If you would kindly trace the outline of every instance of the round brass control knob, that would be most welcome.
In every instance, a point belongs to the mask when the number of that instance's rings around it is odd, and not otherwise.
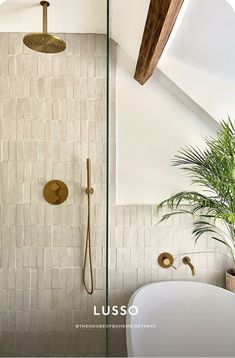
[[[68,195],[68,189],[67,185],[63,182],[59,180],[51,180],[53,181],[49,181],[45,186],[43,192],[44,199],[49,203],[54,205],[58,205],[61,204],[67,199]]]
[[[169,258],[165,258],[164,260],[163,258],[163,263],[165,266],[169,266],[171,264],[171,260],[170,262]]]

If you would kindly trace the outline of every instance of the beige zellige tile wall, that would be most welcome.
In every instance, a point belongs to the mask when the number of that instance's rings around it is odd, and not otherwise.
[[[23,46],[23,34],[0,33],[0,59],[1,63],[0,94],[0,127],[1,151],[0,174],[1,251],[0,288],[0,356],[81,356],[88,355],[99,356],[104,354],[104,332],[76,329],[77,324],[98,322],[92,314],[94,305],[102,304],[104,300],[104,268],[103,264],[104,226],[104,193],[103,188],[105,181],[103,173],[104,162],[105,104],[105,36],[97,35],[61,35],[67,42],[66,52],[56,55],[45,55],[34,52]],[[86,184],[86,157],[91,157],[93,164],[93,183],[95,190],[93,201],[94,234],[93,243],[95,290],[92,298],[85,293],[81,281],[86,223],[87,205],[84,191]],[[68,200],[60,206],[51,206],[44,201],[42,194],[44,185],[51,179],[64,180],[70,190]]]

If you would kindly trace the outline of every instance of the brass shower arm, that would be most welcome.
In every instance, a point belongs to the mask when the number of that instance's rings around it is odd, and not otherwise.
[[[47,9],[50,5],[51,4],[47,1],[41,1],[40,3],[43,7],[43,33],[46,34],[47,34]]]

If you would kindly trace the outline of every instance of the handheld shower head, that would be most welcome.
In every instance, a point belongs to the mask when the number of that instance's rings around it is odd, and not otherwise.
[[[43,8],[43,33],[31,33],[25,36],[24,37],[23,41],[26,46],[35,51],[46,53],[50,54],[57,53],[64,51],[66,47],[66,43],[63,40],[56,36],[52,35],[47,32],[47,9],[50,5],[51,4],[47,1],[41,1],[40,4]]]

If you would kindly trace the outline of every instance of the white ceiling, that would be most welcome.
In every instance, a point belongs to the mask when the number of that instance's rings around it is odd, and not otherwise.
[[[160,61],[158,67],[169,79],[173,83],[181,90],[201,108],[212,117],[218,121],[225,119],[229,116],[235,118],[235,108],[234,104],[235,90],[235,0],[184,0],[184,4]]]
[[[50,5],[48,15],[48,31],[56,33],[105,33],[106,25],[106,0],[50,0]],[[42,29],[42,8],[40,5],[40,0],[6,0],[0,7],[0,32],[40,32]]]
[[[224,79],[228,81],[235,80],[235,11],[235,0],[231,0],[228,2],[224,0],[192,0],[188,6],[181,23],[168,51],[168,55],[179,61],[187,63],[189,65],[199,68],[203,71],[220,78]]]

